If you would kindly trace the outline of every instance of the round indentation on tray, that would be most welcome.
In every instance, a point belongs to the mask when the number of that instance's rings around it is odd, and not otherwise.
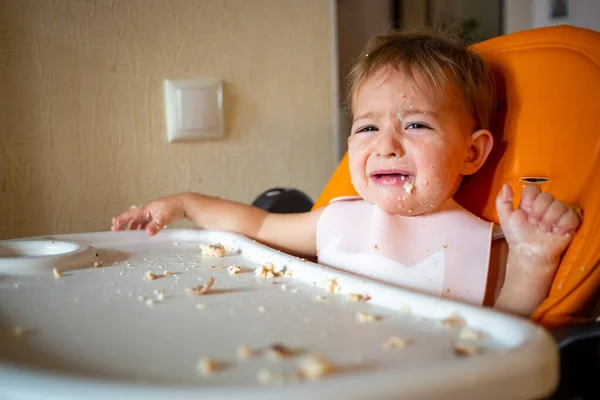
[[[19,275],[26,275],[39,273],[56,268],[64,267],[78,255],[89,249],[88,245],[73,242],[52,240],[8,240],[6,241],[0,241],[0,274]]]

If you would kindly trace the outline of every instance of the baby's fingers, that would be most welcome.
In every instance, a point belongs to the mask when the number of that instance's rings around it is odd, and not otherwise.
[[[562,216],[555,225],[552,232],[559,234],[574,233],[579,226],[581,222],[580,216],[578,215],[576,211],[571,208],[569,208]]]
[[[544,212],[538,225],[541,230],[545,232],[553,232],[554,228],[557,223],[566,212],[568,208],[562,202],[558,201],[553,201]]]
[[[112,225],[111,230],[116,231],[121,230],[129,224],[129,229],[136,229],[138,225],[146,219],[144,215],[144,209],[140,207],[133,207],[120,215],[112,219]]]

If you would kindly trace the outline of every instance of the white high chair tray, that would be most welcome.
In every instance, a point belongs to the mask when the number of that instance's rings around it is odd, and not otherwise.
[[[0,241],[0,397],[8,399],[162,399],[233,398],[256,399],[284,398],[289,399],[525,399],[540,398],[551,393],[558,382],[558,351],[552,339],[543,329],[527,321],[485,309],[407,291],[288,256],[239,235],[203,230],[166,230],[151,238],[141,231],[72,234],[41,238],[30,248],[21,241]],[[336,373],[315,381],[294,379],[298,362],[318,352],[336,366]],[[472,330],[486,334],[478,340],[459,339],[461,329],[449,328],[440,322],[456,311]],[[270,262],[293,275],[266,279],[253,274],[256,266]],[[200,244],[223,244],[228,251],[224,258],[203,257]],[[199,357],[208,357],[218,363],[219,370],[206,377],[196,369]],[[265,350],[277,343],[293,350],[289,359],[273,360]],[[482,348],[480,353],[469,356],[456,355],[450,343],[464,343]],[[206,295],[190,294],[184,289],[205,283],[212,275],[216,282]],[[384,350],[381,345],[393,336],[409,340],[407,347]],[[258,352],[248,360],[237,359],[237,348],[245,343]],[[320,285],[331,279],[336,279],[340,293],[330,293]],[[368,302],[349,302],[348,293],[368,294],[371,298]],[[381,320],[361,323],[357,317],[358,312],[382,316]],[[226,269],[211,266],[243,265],[242,273],[231,276]],[[143,280],[147,271],[163,275],[167,269],[175,274],[152,280]],[[38,250],[53,241],[59,250],[53,259],[51,250]],[[259,376],[276,378],[276,383],[261,382]],[[62,268],[62,276],[54,277],[52,266]],[[17,258],[28,270],[19,271]]]

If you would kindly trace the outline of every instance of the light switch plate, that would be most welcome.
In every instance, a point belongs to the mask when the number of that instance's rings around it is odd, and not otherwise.
[[[223,121],[223,105],[222,82],[216,79],[204,78],[202,79],[180,80],[168,80],[164,81],[166,117],[168,141],[173,142],[224,138]]]

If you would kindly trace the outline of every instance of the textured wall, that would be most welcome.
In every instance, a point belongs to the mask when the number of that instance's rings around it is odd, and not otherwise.
[[[164,194],[192,190],[248,202],[263,190],[278,185],[299,187],[315,198],[332,172],[331,10],[326,0],[43,0],[2,0],[0,19],[0,238],[56,233],[107,230],[111,216],[130,206]],[[224,80],[225,141],[167,144],[164,118],[163,80],[188,77],[216,77]]]

